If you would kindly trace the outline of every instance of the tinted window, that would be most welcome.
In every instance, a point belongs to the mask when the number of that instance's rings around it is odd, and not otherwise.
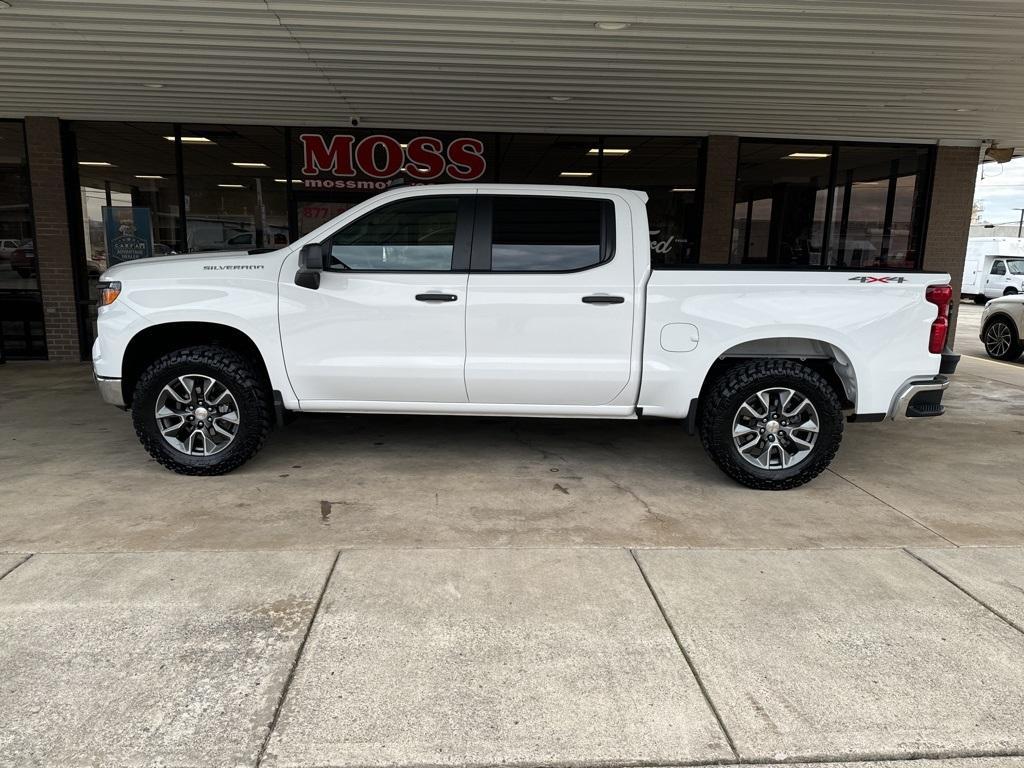
[[[1006,275],[1006,268],[1004,262],[1000,261],[996,261],[993,265],[991,272],[991,274],[996,275]]]
[[[332,237],[329,250],[331,258],[330,267],[336,269],[404,271],[446,271],[451,269],[455,238],[458,201],[457,197],[424,197],[406,200],[387,205],[370,213],[347,226]]]
[[[493,200],[493,217],[491,267],[492,271],[566,271],[594,266],[602,262],[602,212],[606,206],[605,201],[597,200],[545,197],[517,197],[495,196]]]

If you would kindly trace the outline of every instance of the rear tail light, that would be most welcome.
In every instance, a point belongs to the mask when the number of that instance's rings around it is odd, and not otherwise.
[[[940,354],[944,351],[949,329],[949,311],[953,293],[951,286],[945,285],[941,286],[931,286],[926,289],[926,300],[937,306],[937,316],[931,325],[929,341],[929,352],[933,354]]]

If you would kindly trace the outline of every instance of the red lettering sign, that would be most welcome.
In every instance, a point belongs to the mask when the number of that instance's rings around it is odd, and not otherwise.
[[[299,138],[303,146],[304,161],[302,171],[304,175],[314,176],[323,171],[330,171],[336,176],[355,176],[355,171],[352,165],[352,145],[354,141],[354,137],[346,135],[333,135],[329,147],[325,141],[324,137],[318,134],[301,134]]]
[[[410,140],[405,148],[395,139],[385,134],[374,134],[357,141],[353,135],[339,134],[331,136],[329,140],[321,134],[305,133],[299,136],[303,151],[302,175],[312,177],[327,173],[339,177],[350,177],[360,175],[379,180],[388,179],[404,172],[413,181],[430,181],[445,175],[456,181],[470,181],[480,178],[486,171],[483,142],[478,139],[465,137],[454,139],[447,144],[440,138],[429,136],[419,136]]]
[[[481,177],[486,167],[486,162],[483,156],[484,147],[480,140],[471,138],[460,138],[452,141],[448,148],[448,156],[450,163],[447,170],[450,177],[460,181],[468,181]]]

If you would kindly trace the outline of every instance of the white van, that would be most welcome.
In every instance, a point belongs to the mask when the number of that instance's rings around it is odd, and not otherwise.
[[[972,298],[981,305],[990,299],[1006,295],[1024,294],[1024,238],[1000,237],[969,238],[966,255],[961,295]]]

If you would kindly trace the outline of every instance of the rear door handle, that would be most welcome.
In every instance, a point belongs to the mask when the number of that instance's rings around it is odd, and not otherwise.
[[[619,304],[624,303],[625,298],[621,296],[606,295],[602,294],[584,296],[582,299],[583,302],[589,304]]]
[[[418,294],[414,297],[417,301],[428,302],[452,302],[457,301],[457,295],[445,293],[424,293],[422,294]]]

